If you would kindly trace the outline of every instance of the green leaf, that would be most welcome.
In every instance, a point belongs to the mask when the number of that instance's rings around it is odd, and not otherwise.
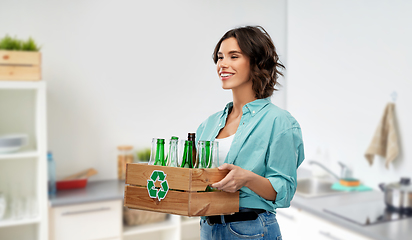
[[[37,45],[34,40],[30,37],[27,41],[23,42],[22,43],[22,50],[25,51],[39,51],[39,47],[38,49]]]
[[[35,42],[31,37],[26,41],[23,41],[19,39],[16,38],[18,37],[13,38],[8,35],[5,36],[5,37],[0,40],[0,49],[6,50],[25,51],[39,51],[40,49]]]

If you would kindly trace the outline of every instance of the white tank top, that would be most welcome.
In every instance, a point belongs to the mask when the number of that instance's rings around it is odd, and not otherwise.
[[[233,139],[235,135],[236,134],[234,134],[230,136],[225,138],[219,139],[215,139],[215,141],[217,141],[219,145],[219,166],[223,164],[230,149]]]

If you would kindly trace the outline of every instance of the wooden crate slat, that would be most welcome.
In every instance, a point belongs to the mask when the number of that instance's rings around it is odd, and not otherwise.
[[[0,80],[33,80],[33,81],[42,79],[41,78],[41,71],[40,66],[14,66],[0,65]]]
[[[168,182],[170,189],[174,189],[188,191],[205,191],[206,187],[211,184],[219,181],[225,177],[229,171],[227,170],[218,170],[217,168],[207,169],[192,169],[160,166],[156,166],[144,164],[136,163],[128,163],[126,169],[126,184],[141,186],[147,186],[147,181],[151,175],[154,170],[161,170],[167,175],[166,178]]]
[[[207,216],[218,215],[225,214],[223,215],[232,214],[239,211],[239,192],[234,193],[220,192],[200,192],[194,193],[192,192],[190,196],[189,211],[188,216]]]
[[[124,205],[130,208],[153,211],[158,212],[168,213],[182,215],[187,215],[188,211],[189,197],[189,192],[169,191],[164,199],[159,202],[157,199],[153,199],[149,197],[147,189],[143,187],[133,186],[126,186],[124,202]]]
[[[220,192],[191,192],[169,191],[165,199],[160,201],[150,198],[146,188],[135,186],[126,186],[124,202],[124,205],[130,208],[135,209],[144,210],[167,213],[188,216],[207,216],[225,214],[232,214],[239,211],[239,192],[234,193]]]
[[[22,65],[40,65],[41,63],[41,54],[40,52],[20,51],[10,51],[0,50],[0,64]]]
[[[151,175],[154,170],[158,170],[163,171],[166,175],[166,180],[168,181],[169,189],[176,189],[181,190],[190,191],[190,185],[188,179],[190,179],[190,172],[183,168],[170,167],[160,166],[156,166],[144,164],[134,163],[128,163],[126,166],[126,184],[141,186],[147,186],[147,181]]]
[[[229,170],[220,170],[216,168],[212,168],[208,169],[191,169],[192,171],[192,180],[191,191],[205,191],[206,187],[211,184],[218,182],[221,180],[228,174]]]

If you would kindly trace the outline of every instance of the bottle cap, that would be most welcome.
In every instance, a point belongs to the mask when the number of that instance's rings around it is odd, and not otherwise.
[[[179,138],[175,136],[172,136],[171,139],[174,140],[178,140]]]
[[[160,144],[158,143],[162,144],[166,141],[163,139],[157,139],[157,143]]]
[[[195,138],[195,133],[188,133],[188,138],[192,138],[190,137]]]

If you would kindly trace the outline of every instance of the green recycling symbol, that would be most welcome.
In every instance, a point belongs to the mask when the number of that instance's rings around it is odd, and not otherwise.
[[[150,179],[147,180],[147,189],[150,197],[152,198],[156,198],[160,201],[165,198],[168,192],[169,188],[167,180],[165,180],[166,176],[166,175],[163,171],[155,170],[154,170],[151,175]],[[159,180],[161,183],[161,188],[159,189],[155,187],[155,182]]]

